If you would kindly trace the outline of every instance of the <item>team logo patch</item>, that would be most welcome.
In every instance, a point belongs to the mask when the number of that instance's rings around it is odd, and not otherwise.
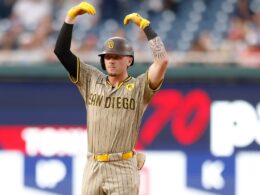
[[[132,91],[134,88],[134,84],[133,83],[131,84],[127,84],[126,87],[127,90]]]
[[[114,48],[114,41],[113,40],[109,40],[107,43],[107,48],[111,48],[110,49]]]

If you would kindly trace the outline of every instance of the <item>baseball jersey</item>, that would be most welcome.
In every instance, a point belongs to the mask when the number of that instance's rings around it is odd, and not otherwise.
[[[137,139],[142,117],[145,110],[149,102],[154,94],[160,87],[154,90],[149,87],[148,80],[148,71],[136,78],[129,76],[115,88],[109,83],[107,75],[106,75],[93,66],[83,63],[78,58],[77,70],[78,68],[77,78],[71,78],[78,88],[82,97],[83,97],[87,111],[88,146],[88,151],[96,154],[124,152],[133,150]]]

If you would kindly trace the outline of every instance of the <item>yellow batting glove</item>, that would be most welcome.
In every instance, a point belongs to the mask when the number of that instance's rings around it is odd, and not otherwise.
[[[86,13],[93,15],[96,14],[96,10],[95,10],[94,6],[93,6],[90,4],[86,2],[83,2],[75,6],[68,10],[67,15],[72,19],[76,18],[78,15],[82,15]]]
[[[148,26],[150,25],[150,21],[144,18],[140,15],[137,13],[133,13],[128,15],[124,18],[124,25],[126,25],[130,22],[128,21],[131,21],[141,28],[142,29],[143,29]]]

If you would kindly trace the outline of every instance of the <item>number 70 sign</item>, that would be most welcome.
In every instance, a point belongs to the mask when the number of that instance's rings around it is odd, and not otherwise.
[[[171,130],[172,134],[178,142],[184,145],[189,145],[195,143],[204,133],[209,122],[210,110],[210,99],[207,93],[200,89],[194,89],[187,94],[183,94],[177,90],[162,90],[155,94],[150,104],[154,109],[154,111],[144,123],[140,133],[140,138],[137,144],[137,149],[142,149],[150,145],[158,135],[162,131],[164,126],[169,122],[171,123]]]

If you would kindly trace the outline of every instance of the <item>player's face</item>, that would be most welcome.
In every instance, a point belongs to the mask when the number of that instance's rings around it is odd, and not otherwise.
[[[131,64],[132,60],[132,57],[128,56],[124,56],[115,54],[105,54],[104,59],[107,72],[109,76],[119,76],[126,73],[127,71],[127,67]]]

